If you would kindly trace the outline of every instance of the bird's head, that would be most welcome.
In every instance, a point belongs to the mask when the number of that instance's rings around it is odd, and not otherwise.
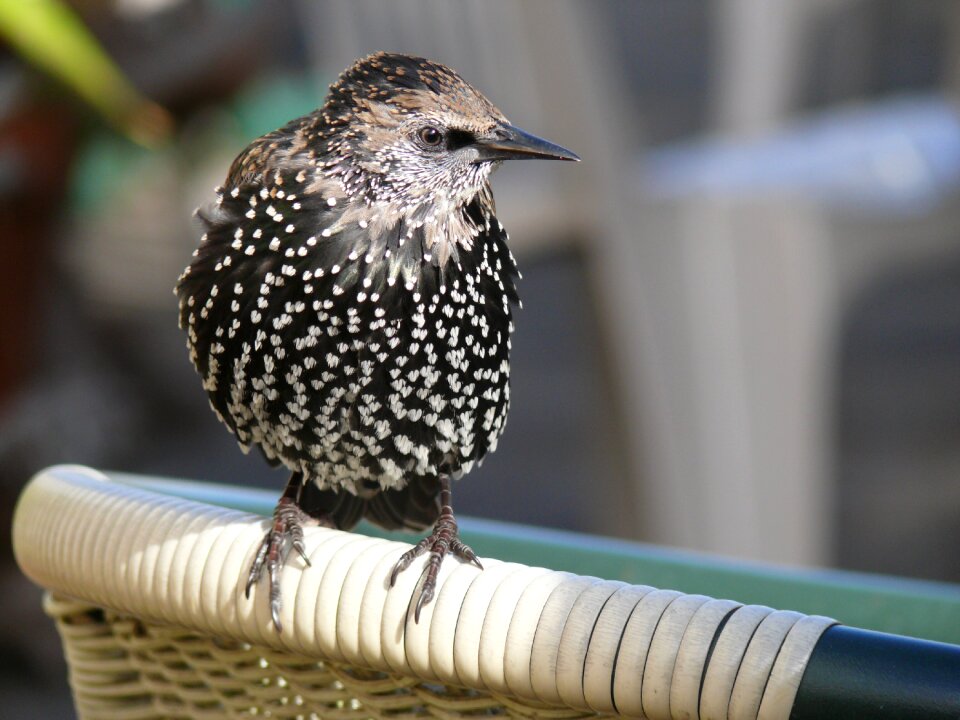
[[[348,195],[372,202],[388,202],[401,214],[438,203],[450,206],[466,202],[483,188],[492,169],[502,160],[526,158],[580,160],[574,153],[513,127],[495,106],[451,69],[426,59],[395,54],[378,53],[357,61],[338,78],[319,114],[318,153],[324,160],[328,172],[337,177]]]

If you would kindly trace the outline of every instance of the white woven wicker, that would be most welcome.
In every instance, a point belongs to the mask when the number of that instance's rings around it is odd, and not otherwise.
[[[242,580],[264,531],[265,518],[121,485],[89,469],[63,466],[38,474],[22,494],[14,520],[14,550],[22,569],[50,592],[45,603],[62,636],[80,718],[457,718],[473,716],[560,717],[614,714],[660,718],[787,719],[809,655],[831,620],[501,562],[484,558],[484,572],[466,564],[444,562],[435,599],[414,624],[409,601],[418,572],[402,572],[395,588],[387,586],[390,568],[407,545],[319,528],[306,528],[305,541],[312,568],[292,557],[283,574],[283,634],[273,630],[264,593],[259,587],[251,601],[244,598]]]

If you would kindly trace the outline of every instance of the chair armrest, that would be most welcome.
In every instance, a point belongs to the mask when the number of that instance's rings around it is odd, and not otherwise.
[[[395,587],[388,586],[391,567],[409,546],[397,541],[316,527],[304,529],[309,568],[293,555],[282,576],[284,633],[274,631],[265,592],[246,599],[242,581],[267,525],[263,516],[148,490],[132,478],[116,483],[102,473],[76,466],[59,466],[38,474],[22,493],[14,517],[14,550],[21,569],[39,585],[106,610],[105,616],[132,617],[150,633],[155,626],[178,628],[272,656],[287,656],[294,665],[324,663],[344,673],[378,671],[427,693],[431,683],[463,688],[526,714],[573,711],[667,718],[676,717],[789,718],[796,702],[821,710],[824,706],[798,690],[821,637],[832,637],[833,657],[876,641],[897,667],[898,658],[935,657],[937,667],[960,669],[960,648],[902,639],[878,640],[873,634],[839,627],[829,618],[638,585],[486,558],[483,572],[469,564],[443,563],[435,599],[415,623],[409,601],[419,576],[415,570],[401,574]],[[930,701],[953,712],[937,693],[951,692],[949,673],[929,693]],[[835,690],[821,672],[815,687],[827,694]]]

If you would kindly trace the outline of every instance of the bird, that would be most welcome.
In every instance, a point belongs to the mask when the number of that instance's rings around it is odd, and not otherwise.
[[[180,326],[186,333],[188,351],[215,413],[246,453],[256,447],[270,464],[285,466],[292,473],[246,576],[246,597],[266,573],[272,623],[282,632],[280,574],[292,549],[309,566],[302,529],[309,522],[347,530],[364,518],[384,528],[431,532],[398,559],[389,584],[419,556],[429,554],[413,597],[416,622],[434,594],[440,565],[447,554],[483,568],[475,552],[460,539],[450,487],[497,447],[510,406],[510,354],[519,272],[495,208],[489,174],[507,159],[580,160],[577,154],[513,126],[490,101],[452,69],[422,57],[380,52],[358,59],[335,80],[320,108],[254,140],[233,162],[213,201],[196,212],[204,232],[176,286]]]

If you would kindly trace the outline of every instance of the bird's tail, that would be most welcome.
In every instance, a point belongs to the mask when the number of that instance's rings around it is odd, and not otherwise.
[[[418,532],[433,525],[440,515],[439,490],[440,486],[438,478],[416,478],[401,489],[389,489],[380,492],[367,501],[365,517],[377,525],[386,529],[398,529]]]
[[[367,498],[345,492],[322,490],[312,483],[307,483],[301,491],[299,506],[312,517],[332,522],[337,529],[347,530],[355,526],[363,517],[376,525],[388,530],[404,530],[417,532],[433,525],[440,513],[439,492],[439,481],[435,478],[415,478],[404,487],[382,490]]]

